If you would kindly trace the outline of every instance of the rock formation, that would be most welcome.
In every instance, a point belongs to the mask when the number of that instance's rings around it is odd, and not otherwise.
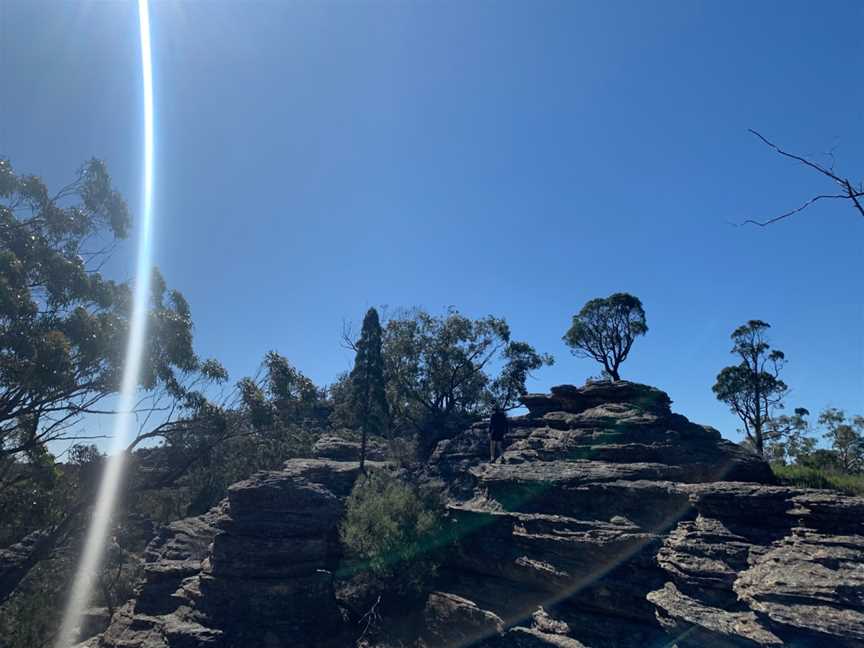
[[[340,557],[336,532],[344,501],[359,471],[358,463],[315,459],[289,461],[283,470],[262,472],[230,487],[226,500],[205,515],[169,524],[148,547],[145,566],[145,579],[136,597],[117,613],[107,631],[87,644],[107,648],[170,648],[262,646],[268,648],[350,645],[333,590],[332,569]]]
[[[650,646],[864,646],[864,499],[774,485],[769,466],[715,431],[671,412],[669,396],[655,388],[624,382],[554,387],[551,394],[526,396],[527,415],[514,418],[503,457],[490,464],[484,424],[439,443],[423,471],[424,486],[439,489],[447,503],[453,540],[416,632],[422,646],[577,647]],[[259,474],[231,487],[227,500],[205,516],[170,524],[150,547],[144,585],[93,646],[117,648],[351,646],[355,637],[337,605],[330,574],[340,558],[334,535],[344,500],[357,474],[357,463],[328,459],[288,461],[284,470]],[[342,441],[331,439],[319,443],[321,456],[354,458]]]

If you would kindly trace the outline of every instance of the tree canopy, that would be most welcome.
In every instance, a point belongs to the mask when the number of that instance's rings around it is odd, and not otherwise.
[[[615,293],[606,298],[595,298],[586,303],[577,315],[573,316],[572,325],[562,338],[575,355],[592,359],[602,364],[606,375],[614,381],[620,380],[619,368],[628,355],[636,338],[646,333],[648,329],[644,310],[641,301],[635,296],[625,293]]]
[[[740,358],[740,364],[726,367],[719,372],[713,390],[718,400],[727,404],[743,423],[747,440],[760,456],[764,454],[766,428],[775,410],[782,407],[782,402],[788,390],[787,385],[778,377],[785,362],[785,356],[781,350],[772,349],[766,338],[766,333],[771,325],[759,320],[751,320],[735,329],[732,334],[733,346],[731,352]]]
[[[399,423],[409,425],[418,432],[421,455],[429,452],[437,440],[453,434],[494,407],[511,408],[518,405],[519,397],[526,393],[525,383],[531,372],[553,362],[551,355],[539,353],[527,343],[512,340],[510,328],[504,319],[491,316],[472,320],[452,308],[442,315],[433,315],[418,309],[389,320],[384,330],[383,346],[388,395],[391,412]]]
[[[848,418],[843,410],[835,408],[828,408],[820,414],[819,422],[825,429],[824,437],[829,440],[840,470],[847,473],[855,473],[864,470],[864,417],[860,416]]]
[[[86,429],[82,416],[113,413],[107,400],[120,386],[131,307],[130,286],[104,278],[102,268],[119,241],[127,235],[132,221],[124,199],[113,188],[105,164],[93,159],[83,166],[73,181],[52,195],[39,177],[17,174],[7,160],[0,160],[0,509],[21,523],[3,528],[6,541],[15,541],[38,529],[42,539],[14,573],[0,584],[1,602],[30,570],[66,539],[90,501],[93,480],[70,479],[53,456],[51,442],[73,443],[97,437]],[[191,310],[180,292],[169,290],[162,276],[154,270],[148,313],[148,330],[139,380],[142,395],[136,407],[139,431],[128,447],[129,452],[147,440],[161,440],[179,447],[194,447],[196,451],[171,462],[162,461],[146,466],[136,462],[129,483],[135,488],[152,488],[171,483],[201,456],[202,440],[220,432],[221,409],[209,402],[202,391],[208,383],[223,381],[227,376],[218,362],[201,360],[193,351]],[[15,518],[22,492],[39,502],[40,514]],[[86,455],[72,448],[73,463]]]
[[[117,242],[127,235],[131,221],[125,201],[113,188],[104,164],[94,159],[83,166],[74,181],[52,195],[38,177],[17,175],[8,161],[0,160],[0,457],[30,456],[41,451],[48,442],[77,437],[74,426],[82,414],[101,412],[98,404],[119,388],[131,307],[130,286],[103,278],[101,269]],[[204,374],[217,379],[224,373],[215,362],[201,362],[192,347],[192,321],[188,303],[178,291],[169,290],[158,271],[153,272],[147,339],[140,381],[144,390],[163,389],[176,398],[187,398],[189,377]]]
[[[811,434],[810,424],[807,418],[810,414],[807,408],[795,408],[793,415],[783,415],[772,417],[766,424],[763,436],[765,458],[773,463],[785,464],[790,463],[799,463],[815,449],[816,440]]]

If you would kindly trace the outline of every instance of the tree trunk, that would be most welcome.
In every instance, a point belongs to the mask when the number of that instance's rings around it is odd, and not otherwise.
[[[754,421],[753,423],[755,447],[756,451],[759,456],[764,458],[764,447],[763,434],[762,399],[759,388],[759,358],[758,354],[754,352],[752,359],[752,365],[755,411]]]

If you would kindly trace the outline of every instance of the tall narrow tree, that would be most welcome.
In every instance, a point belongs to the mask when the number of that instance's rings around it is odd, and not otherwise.
[[[361,442],[360,465],[361,471],[365,469],[367,442],[370,434],[384,435],[388,429],[389,411],[385,389],[384,364],[382,353],[382,331],[377,310],[370,307],[364,318],[360,337],[355,346],[356,352],[354,367],[350,375],[350,407],[353,421],[361,430]]]
[[[731,352],[742,358],[739,364],[722,369],[718,375],[713,390],[718,400],[724,402],[742,421],[747,439],[758,455],[764,455],[766,433],[774,410],[780,408],[788,387],[778,376],[786,358],[781,350],[771,348],[764,335],[770,325],[760,320],[752,320],[737,328],[731,335],[734,344]]]

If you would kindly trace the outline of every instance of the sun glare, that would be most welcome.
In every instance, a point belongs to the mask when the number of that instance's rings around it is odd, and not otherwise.
[[[154,172],[154,112],[150,28],[148,0],[139,0],[138,5],[143,96],[143,199],[137,256],[132,317],[125,361],[119,411],[116,416],[110,458],[106,465],[83,550],[55,646],[57,648],[68,648],[76,642],[82,614],[89,604],[92,596],[94,581],[104,555],[111,518],[123,476],[124,452],[134,419],[133,410],[136,397],[146,331],[148,298],[150,290],[153,180]]]

